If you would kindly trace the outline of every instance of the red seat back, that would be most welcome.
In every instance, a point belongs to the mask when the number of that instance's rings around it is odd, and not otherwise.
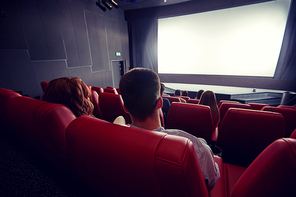
[[[82,116],[71,122],[67,129],[66,135],[70,158],[77,172],[86,183],[95,191],[104,196],[122,196],[161,197],[166,196],[175,197],[183,197],[192,196],[207,197],[208,193],[199,164],[194,147],[191,141],[186,138],[168,135],[164,133],[144,130],[117,125],[98,119],[86,116]]]
[[[279,108],[291,108],[296,109],[296,106],[293,106],[281,105],[276,106]]]
[[[22,96],[18,93],[8,89],[0,88],[0,117],[3,121],[7,123],[8,121],[8,116],[7,101],[12,98],[16,97],[20,97]]]
[[[217,141],[217,145],[222,149],[223,153],[222,152],[223,160],[227,163],[231,163],[242,166],[246,167],[270,144],[277,139],[284,137],[285,133],[285,128],[284,117],[278,113],[258,111],[259,110],[251,110],[234,108],[230,108],[226,114],[219,127],[219,136]]]
[[[296,139],[296,129],[295,129],[290,136],[290,138],[292,138]]]
[[[296,139],[291,139],[286,138],[280,139],[274,142],[263,151],[247,169],[242,175],[237,182],[232,192],[231,197],[256,197],[271,196],[275,197],[290,196],[295,196],[296,192],[296,175]]]
[[[103,118],[99,105],[99,97],[98,93],[94,90],[91,90],[91,94],[92,92],[90,99],[94,106],[94,108],[93,115],[98,118],[103,119]]]
[[[45,91],[48,86],[49,82],[43,81],[41,81],[41,86],[44,93]]]
[[[201,100],[197,99],[190,99],[186,102],[188,103],[197,104],[199,104],[199,101]]]
[[[285,137],[289,137],[296,127],[296,108],[290,107],[277,107],[267,106],[263,108],[262,107],[262,111],[269,111],[281,113],[284,116],[285,120],[285,131],[286,129]]]
[[[211,142],[212,134],[213,134],[215,129],[214,126],[211,114],[210,107],[208,106],[200,105],[185,103],[172,103],[168,113],[167,120],[167,127],[165,128],[172,129],[180,129],[185,131],[197,137],[199,137],[203,138],[209,143]]]
[[[103,116],[103,119],[107,121],[112,122],[119,116],[123,116],[125,119],[126,123],[131,123],[131,119],[128,113],[125,112],[123,106],[123,101],[121,95],[110,93],[104,92],[99,95],[99,105],[101,112]]]
[[[182,98],[185,100],[186,100],[186,102],[191,98],[188,96],[179,96]]]
[[[92,86],[91,89],[95,91],[99,94],[105,91],[104,90],[104,89],[100,87]]]
[[[247,104],[243,104],[236,102],[222,102],[222,103],[219,108],[220,114],[220,124],[229,108],[236,108],[247,109],[251,109],[251,106]]]
[[[224,103],[228,102],[233,103],[240,103],[238,101],[226,100],[220,100],[218,104],[218,108],[220,108],[220,106]]]
[[[270,106],[268,104],[256,103],[249,103],[247,104],[251,106],[251,109],[256,110],[261,110],[263,107],[268,106]]]
[[[170,101],[171,105],[173,102],[181,102],[179,97],[175,97],[171,96],[169,97],[164,97],[166,98]]]
[[[104,92],[116,94],[118,94],[117,90],[115,89],[117,88],[111,87],[106,87],[104,90]]]
[[[14,90],[4,88],[0,88],[0,96],[4,93],[8,92],[12,92]]]
[[[65,137],[65,132],[66,128],[71,121],[75,119],[75,116],[70,109],[63,105],[59,104],[51,103],[44,101],[34,99],[27,97],[16,97],[11,99],[7,102],[8,110],[9,108],[8,114],[9,120],[12,126],[14,127],[16,136],[26,145],[33,149],[32,150],[37,152],[38,154],[51,163],[60,167],[68,164],[67,151],[67,147]]]

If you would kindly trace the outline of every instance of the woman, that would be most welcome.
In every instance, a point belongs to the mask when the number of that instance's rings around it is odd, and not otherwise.
[[[90,100],[91,92],[89,88],[80,78],[76,77],[61,77],[63,78],[58,78],[53,80],[49,82],[48,86],[45,91],[43,97],[42,95],[42,100],[50,102],[62,104],[70,108],[73,113],[77,117],[84,115],[92,115],[94,108],[93,104]]]
[[[214,92],[210,91],[207,91],[203,92],[200,99],[199,104],[209,106],[211,110],[213,122],[216,128],[218,126],[220,119],[220,113],[217,104],[216,100],[216,96],[215,96]]]

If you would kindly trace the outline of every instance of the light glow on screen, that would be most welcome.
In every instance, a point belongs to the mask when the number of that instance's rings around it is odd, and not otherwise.
[[[275,72],[280,52],[290,6],[291,0],[277,0],[268,2],[226,9],[174,17],[158,19],[158,73],[187,74],[218,75],[253,76],[273,77]]]

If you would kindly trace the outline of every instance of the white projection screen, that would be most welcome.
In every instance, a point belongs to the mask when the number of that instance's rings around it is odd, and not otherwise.
[[[212,11],[174,17],[158,19],[158,74],[189,74],[212,75],[231,75],[240,76],[273,77],[275,72],[280,52],[290,6],[292,0],[278,0],[268,2]]]

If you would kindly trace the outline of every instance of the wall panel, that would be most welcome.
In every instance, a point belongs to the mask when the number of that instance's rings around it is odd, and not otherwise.
[[[1,0],[1,8],[6,12],[6,18],[0,20],[0,70],[0,87],[11,89],[16,91],[20,91],[33,97],[42,95],[42,90],[40,84],[41,81],[49,81],[55,78],[67,76],[75,76],[79,77],[88,84],[101,87],[112,86],[112,72],[110,66],[111,60],[109,56],[112,54],[112,58],[122,59],[123,57],[115,57],[115,52],[125,50],[123,54],[128,53],[128,32],[123,10],[117,9],[108,10],[104,12],[96,6],[94,0],[63,0],[49,1],[27,0]],[[123,56],[129,62],[128,55]]]
[[[1,18],[0,21],[0,25],[1,29],[0,34],[0,41],[1,39],[0,45],[0,49],[27,49],[27,46],[25,38],[23,32],[23,30],[19,16],[17,5],[15,1],[1,1],[1,7],[5,12],[5,18]]]

